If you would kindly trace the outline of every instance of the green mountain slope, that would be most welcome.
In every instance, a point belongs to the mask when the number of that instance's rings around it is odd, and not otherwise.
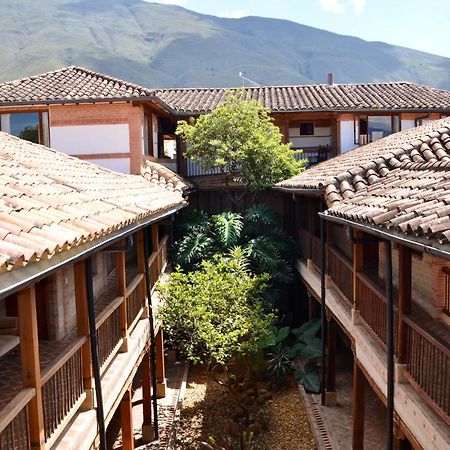
[[[179,7],[133,0],[0,0],[0,80],[9,80],[70,65],[80,65],[152,87],[211,86],[235,86],[240,84],[237,72],[242,71],[261,84],[292,84],[324,82],[329,71],[335,72],[335,82],[412,81],[450,89],[450,59],[379,42],[368,42],[357,38],[335,34],[284,20],[250,17],[239,19],[227,19],[199,14]]]

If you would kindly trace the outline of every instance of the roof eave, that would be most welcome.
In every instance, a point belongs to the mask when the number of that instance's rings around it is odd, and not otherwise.
[[[188,205],[184,202],[172,207],[161,213],[153,214],[105,236],[103,236],[91,242],[86,243],[55,255],[50,259],[32,263],[22,268],[15,269],[0,275],[0,299],[4,298],[18,291],[26,288],[32,285],[63,268],[102,250],[114,243],[114,242],[140,230],[141,229],[151,224],[175,213]]]

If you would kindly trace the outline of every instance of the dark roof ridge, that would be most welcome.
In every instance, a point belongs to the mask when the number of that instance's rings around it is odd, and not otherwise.
[[[106,74],[89,69],[82,66],[72,65],[37,74],[3,82],[0,85],[11,85],[18,84],[25,81],[30,80],[38,79],[38,78],[53,74],[62,73],[68,71],[76,71],[83,72],[87,74],[99,77],[109,81],[116,82],[148,92],[148,95],[152,95],[153,89],[128,81]]]

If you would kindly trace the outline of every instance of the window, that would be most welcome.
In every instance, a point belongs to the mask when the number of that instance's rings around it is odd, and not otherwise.
[[[30,112],[28,113],[1,114],[0,119],[0,130],[28,141],[49,146],[49,137],[48,114],[47,112]]]
[[[363,145],[369,142],[373,142],[381,138],[389,135],[394,131],[399,131],[400,125],[399,116],[364,116],[354,121],[355,127],[354,126],[355,136],[355,144]]]
[[[300,123],[300,136],[309,136],[314,135],[314,123],[310,122],[306,122],[304,123]]]

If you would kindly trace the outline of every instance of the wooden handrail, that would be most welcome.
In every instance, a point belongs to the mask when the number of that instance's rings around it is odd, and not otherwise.
[[[153,253],[149,256],[148,263],[149,268],[154,262],[157,257],[158,253],[159,252],[152,252]]]
[[[353,271],[353,265],[351,260],[341,252],[337,249],[331,246],[328,246],[328,250],[332,253],[333,253],[335,257],[339,259],[349,270]]]
[[[357,278],[371,290],[375,292],[381,298],[384,303],[386,303],[386,300],[385,293],[377,283],[376,283],[369,277],[362,272],[357,272],[356,274]]]
[[[99,314],[96,319],[96,328],[97,330],[111,314],[123,303],[124,299],[125,298],[121,296],[116,298]]]
[[[42,377],[42,384],[44,384],[64,365],[83,345],[87,340],[87,336],[83,336],[75,339],[74,341],[61,357],[50,367],[43,372]]]
[[[36,394],[36,390],[33,388],[23,388],[0,412],[0,433],[7,427],[30,401]]]
[[[425,339],[431,342],[432,345],[436,347],[436,348],[450,358],[450,348],[438,338],[430,334],[422,328],[410,318],[407,316],[403,316],[403,320],[406,324],[412,328],[418,333]]]
[[[165,245],[169,238],[169,235],[165,235],[160,241],[159,244],[159,248],[160,248]]]
[[[126,297],[129,297],[131,294],[136,288],[142,280],[144,276],[141,272],[140,274],[136,275],[126,288]]]

